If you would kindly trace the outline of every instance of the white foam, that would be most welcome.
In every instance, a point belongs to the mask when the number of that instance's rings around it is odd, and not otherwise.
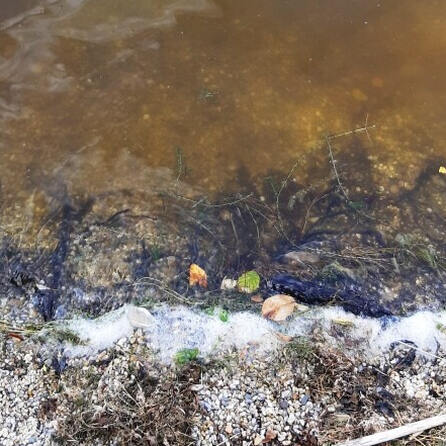
[[[186,348],[198,348],[202,357],[233,348],[240,349],[251,347],[259,353],[269,352],[277,348],[281,343],[275,332],[296,336],[307,336],[317,326],[329,342],[342,348],[346,338],[355,341],[355,351],[361,351],[366,355],[376,355],[388,349],[392,343],[400,341],[412,341],[420,351],[435,352],[439,346],[446,347],[446,335],[440,328],[446,325],[446,312],[437,313],[426,311],[421,311],[407,317],[378,319],[364,318],[348,313],[339,307],[316,308],[302,315],[298,315],[283,324],[274,323],[250,312],[239,312],[230,314],[227,323],[219,319],[217,311],[215,316],[183,307],[170,307],[164,306],[153,312],[154,322],[145,331],[148,346],[156,352],[162,362],[170,362],[177,351]],[[128,305],[95,320],[79,319],[68,321],[68,327],[88,342],[86,346],[74,346],[66,345],[66,355],[71,356],[90,355],[109,347],[122,338],[128,337],[134,330],[127,317]]]
[[[339,330],[343,330],[343,325],[348,338],[357,341],[357,345],[365,354],[376,355],[389,349],[393,343],[401,341],[409,341],[414,343],[420,351],[435,352],[439,346],[446,347],[446,335],[441,327],[446,326],[446,312],[420,311],[406,317],[388,317],[379,319],[356,316],[338,307],[330,307],[312,311],[309,315],[300,318],[296,318],[289,323],[288,334],[297,335],[301,332],[302,319],[311,320],[321,326],[328,340],[342,347],[342,340],[333,335],[333,325],[338,326]]]
[[[116,310],[96,319],[86,319],[80,318],[67,321],[67,328],[78,334],[80,338],[86,342],[86,345],[79,345],[71,346],[67,344],[65,351],[68,356],[87,356],[92,355],[111,346],[120,339],[130,336],[134,329],[126,316],[127,306],[124,306]]]

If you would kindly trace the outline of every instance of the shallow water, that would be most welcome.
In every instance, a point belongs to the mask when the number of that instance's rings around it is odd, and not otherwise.
[[[145,296],[132,282],[161,269],[173,289],[190,297],[200,293],[187,288],[187,268],[196,261],[208,271],[213,292],[219,293],[220,280],[256,267],[265,280],[278,271],[312,279],[338,258],[364,281],[360,294],[389,304],[397,314],[446,302],[442,273],[445,269],[446,176],[438,172],[446,160],[446,97],[442,94],[446,72],[445,3],[440,1],[377,1],[247,0],[240,2],[225,0],[4,0],[0,13],[0,228],[4,242],[0,254],[9,258],[0,272],[6,291],[15,296],[17,286],[34,303],[51,296],[44,318],[51,318],[76,301],[96,314]],[[277,265],[278,256],[297,246],[321,250],[319,266],[302,268]],[[396,234],[415,234],[421,241],[400,247]],[[42,293],[35,283],[43,283],[50,291]]]
[[[426,163],[446,157],[446,97],[442,94],[446,68],[446,40],[444,32],[446,5],[440,1],[372,1],[248,0],[243,2],[203,0],[184,1],[54,0],[4,0],[0,13],[0,171],[4,193],[26,195],[34,188],[48,187],[62,164],[71,159],[69,181],[78,192],[104,189],[123,153],[130,153],[136,166],[179,168],[187,181],[201,187],[207,192],[234,191],[250,182],[260,183],[271,169],[286,172],[297,158],[300,163],[295,176],[302,183],[309,184],[316,174],[322,175],[328,172],[327,150],[323,143],[323,136],[364,126],[367,115],[371,140],[364,133],[340,139],[337,149],[344,154],[361,148],[369,158],[372,177],[388,189],[399,190],[409,187]],[[81,170],[94,163],[94,177],[85,178]]]

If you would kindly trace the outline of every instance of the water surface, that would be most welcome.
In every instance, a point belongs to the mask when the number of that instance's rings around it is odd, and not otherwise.
[[[70,302],[79,295],[77,289],[117,286],[127,302],[132,280],[145,276],[162,253],[163,261],[171,257],[181,260],[172,273],[172,286],[185,293],[188,264],[202,261],[217,288],[222,277],[257,267],[265,279],[284,266],[271,266],[284,251],[317,239],[325,249],[320,270],[337,258],[362,273],[366,261],[367,292],[361,293],[398,303],[401,297],[412,309],[421,301],[444,299],[441,271],[445,266],[446,176],[438,172],[446,160],[446,97],[443,93],[446,74],[446,4],[440,1],[302,0],[3,0],[0,16],[0,137],[1,231],[10,237],[4,252],[18,252],[21,262],[11,262],[5,270],[5,284],[23,282],[23,272],[14,266],[35,271],[28,276],[30,283],[49,275],[49,288],[65,292]],[[377,293],[374,277],[383,278],[387,272],[391,281]],[[400,268],[407,268],[410,281],[401,285]],[[305,268],[299,275],[318,274],[317,268]],[[53,317],[56,305],[51,304],[48,318]]]
[[[304,0],[218,1],[79,0],[73,1],[5,0],[0,15],[0,95],[1,173],[3,190],[15,194],[43,185],[67,159],[76,160],[66,181],[88,191],[105,188],[117,161],[130,154],[137,166],[165,166],[176,170],[179,147],[187,168],[187,180],[212,193],[247,182],[247,177],[257,181],[271,169],[286,171],[299,158],[298,177],[306,183],[315,168],[327,166],[327,151],[321,144],[324,135],[362,127],[366,119],[377,127],[370,132],[371,142],[364,134],[356,139],[370,157],[373,178],[397,189],[408,188],[428,159],[446,157],[446,97],[442,94],[446,72],[445,3],[440,1],[364,1],[338,0],[330,2]],[[338,150],[352,151],[352,140],[346,137]],[[84,168],[94,171],[94,177],[81,174]],[[125,186],[129,178],[120,178]]]

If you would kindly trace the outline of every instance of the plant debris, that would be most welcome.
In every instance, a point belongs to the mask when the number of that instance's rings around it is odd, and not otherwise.
[[[262,316],[277,322],[286,320],[294,311],[297,305],[297,304],[293,297],[286,295],[282,294],[278,294],[270,297],[265,300],[262,306]]]
[[[207,281],[207,277],[206,273],[201,267],[196,264],[192,264],[190,265],[189,274],[189,282],[190,286],[193,286],[198,285],[204,288],[206,288],[208,284]]]
[[[259,274],[255,271],[248,271],[243,274],[238,278],[237,283],[238,288],[240,292],[249,293],[256,292],[260,285],[260,278]]]

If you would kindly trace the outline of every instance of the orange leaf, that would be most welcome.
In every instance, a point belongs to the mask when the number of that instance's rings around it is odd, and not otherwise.
[[[296,303],[293,297],[286,295],[282,294],[278,294],[270,297],[265,300],[262,307],[262,316],[275,321],[283,321],[292,314],[297,304]]]
[[[192,264],[190,265],[189,276],[189,282],[190,286],[194,286],[198,284],[199,286],[203,287],[207,287],[207,277],[206,273],[201,267],[196,264]]]

